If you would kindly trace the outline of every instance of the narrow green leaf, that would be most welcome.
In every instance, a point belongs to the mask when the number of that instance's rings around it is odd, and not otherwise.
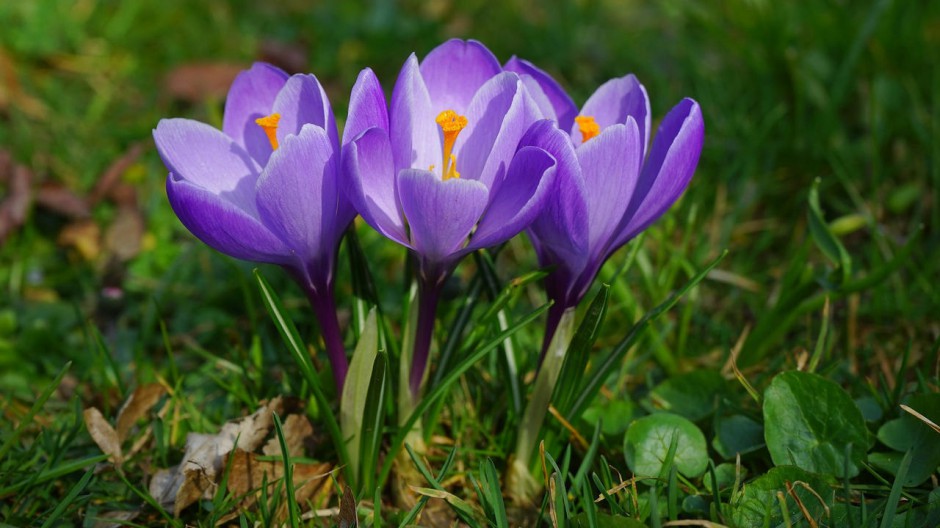
[[[727,254],[726,249],[679,290],[673,294],[665,301],[652,310],[648,312],[633,326],[629,332],[606,357],[599,361],[594,369],[587,377],[588,381],[583,385],[569,411],[564,415],[568,418],[577,417],[593,399],[606,379],[629,349],[633,346],[652,322],[676,304],[681,297],[703,280],[707,275]]]
[[[585,373],[585,369],[591,354],[591,350],[599,334],[606,312],[609,299],[610,289],[609,285],[604,284],[596,294],[568,346],[561,367],[551,400],[562,415],[566,415],[576,397]]]
[[[350,466],[350,473],[357,476],[355,483],[358,483],[362,463],[360,449],[362,436],[359,434],[363,427],[363,416],[378,352],[378,334],[375,309],[373,307],[369,312],[350,363],[340,402],[340,425],[343,436],[346,440]]]
[[[362,464],[361,471],[361,486],[363,490],[370,489],[374,484],[375,470],[379,456],[383,426],[385,396],[389,379],[387,366],[388,362],[388,356],[384,351],[380,351],[376,357],[362,416],[360,456]]]
[[[836,266],[836,270],[841,273],[837,284],[842,284],[848,279],[851,272],[851,259],[848,253],[837,237],[833,233],[825,221],[819,202],[818,188],[821,180],[816,178],[810,190],[809,197],[808,223],[810,232],[817,246],[830,261]]]
[[[58,387],[67,372],[71,366],[72,362],[68,361],[62,368],[53,380],[43,391],[25,416],[23,416],[18,425],[0,448],[0,460],[3,460],[11,448],[28,426],[32,425],[33,419],[38,412],[42,408]]]
[[[407,420],[400,426],[397,433],[390,443],[390,451],[386,457],[380,473],[379,484],[384,484],[390,474],[395,457],[410,430],[424,412],[440,398],[448,394],[451,386],[459,380],[462,375],[485,357],[508,337],[536,319],[550,307],[551,303],[546,303],[525,315],[512,326],[494,337],[470,354],[460,363],[436,386],[417,404]]]
[[[284,470],[283,482],[285,487],[288,512],[288,517],[291,528],[299,528],[299,506],[296,501],[293,479],[293,466],[283,432],[282,423],[277,413],[273,413],[273,419],[276,436],[279,442]]]
[[[94,469],[88,469],[81,479],[73,486],[65,497],[58,501],[57,505],[44,522],[41,528],[47,528],[58,525],[56,523],[65,512],[68,507],[71,506],[76,497],[84,490],[94,475]]]
[[[257,268],[254,273],[258,283],[264,303],[280,334],[307,384],[312,392],[338,454],[342,465],[349,467],[349,457],[344,438],[335,415],[331,406],[331,402],[327,399],[311,360],[295,326],[287,315],[279,297]]]

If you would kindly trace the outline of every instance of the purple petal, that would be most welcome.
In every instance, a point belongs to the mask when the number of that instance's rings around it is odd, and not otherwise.
[[[279,143],[283,143],[287,136],[299,134],[304,125],[313,124],[327,131],[328,136],[335,145],[339,145],[338,134],[331,106],[326,94],[316,77],[311,74],[298,74],[290,77],[278,95],[273,106],[272,113],[281,114],[277,129],[277,138]]]
[[[257,213],[254,201],[254,186],[261,169],[251,156],[229,137],[218,130],[204,123],[186,119],[162,119],[153,133],[158,152],[166,167],[177,179],[184,180],[211,193],[218,195],[253,216]]]
[[[513,56],[504,66],[504,71],[511,71],[520,75],[525,83],[527,89],[536,92],[529,80],[533,81],[538,87],[540,92],[544,95],[544,99],[550,106],[550,114],[548,108],[544,107],[541,98],[533,94],[533,98],[538,101],[545,117],[552,118],[563,131],[571,129],[577,112],[577,108],[573,101],[560,85],[547,73],[528,61]]]
[[[284,264],[290,261],[291,251],[280,239],[260,222],[257,218],[234,203],[215,193],[186,180],[171,172],[167,179],[166,189],[169,201],[174,211],[186,228],[207,245],[223,253],[239,259],[280,264]]]
[[[411,231],[412,248],[426,261],[434,263],[445,262],[463,247],[465,241],[486,207],[488,191],[484,185],[476,181],[457,178],[444,180],[428,171],[405,169],[398,174],[399,194],[403,211]]]
[[[528,226],[542,209],[548,190],[552,188],[556,164],[554,158],[543,149],[535,147],[524,147],[519,150],[512,160],[505,180],[491,200],[465,252],[498,244],[516,235]]]
[[[627,209],[639,176],[642,161],[640,153],[642,149],[636,122],[629,116],[625,125],[617,124],[608,127],[598,136],[581,145],[576,151],[578,156],[585,182],[585,197],[588,207],[589,237],[589,252],[602,251],[613,234]]]
[[[377,127],[387,132],[389,127],[387,106],[384,93],[378,80],[371,68],[365,68],[360,73],[351,91],[348,114],[343,133],[343,145],[347,144],[367,129]]]
[[[628,116],[632,116],[636,122],[639,128],[642,151],[644,157],[648,143],[651,124],[650,106],[646,90],[633,74],[624,77],[610,80],[599,87],[587,101],[581,111],[581,115],[593,117],[602,130],[613,124],[622,124],[626,122]],[[577,144],[583,140],[579,128],[575,125],[572,129],[572,138]]]
[[[342,159],[343,165],[343,178],[346,183],[345,193],[355,208],[367,223],[385,236],[403,245],[410,246],[403,219],[399,207],[398,192],[389,140],[386,132],[378,128],[372,128],[361,134],[344,148]]]
[[[583,176],[575,151],[567,134],[558,129],[553,122],[546,120],[538,122],[531,127],[520,142],[520,146],[532,146],[544,149],[556,160],[555,179],[554,186],[546,200],[544,208],[531,225],[530,229],[540,254],[542,247],[551,247],[554,253],[577,256],[582,256],[586,253],[588,237],[588,219]]]
[[[427,169],[433,165],[441,166],[442,147],[440,130],[435,120],[437,115],[432,109],[426,85],[420,73],[416,57],[412,54],[402,68],[392,94],[390,113],[390,137],[395,168],[396,172],[408,168]]]
[[[694,100],[686,98],[674,107],[663,120],[657,132],[649,157],[644,166],[640,178],[624,219],[626,226],[622,227],[613,249],[627,242],[665,213],[685,190],[696,168],[704,141],[704,122],[699,105]]]
[[[226,100],[223,119],[223,132],[243,148],[262,166],[266,164],[272,150],[266,135],[261,127],[256,124],[255,120],[270,114],[277,95],[288,79],[288,75],[280,69],[265,63],[255,63],[250,69],[239,73],[229,90]]]
[[[504,177],[521,138],[530,125],[540,118],[540,113],[535,103],[524,89],[518,76],[510,72],[505,72],[491,79],[477,92],[467,112],[468,126],[458,138],[455,148],[458,171],[467,178],[479,180],[491,189],[495,188]]]
[[[477,90],[488,80],[503,71],[497,59],[482,43],[473,40],[465,41],[457,39],[451,39],[432,50],[421,63],[420,71],[425,81],[434,111],[438,113],[445,110],[452,110],[460,114],[464,114]]]
[[[273,154],[257,183],[257,203],[262,220],[305,261],[325,261],[330,264],[346,224],[339,224],[336,216],[340,195],[337,185],[337,171],[338,157],[333,144],[323,129],[313,125],[306,125],[298,135],[289,135]],[[332,271],[327,268],[324,273]]]

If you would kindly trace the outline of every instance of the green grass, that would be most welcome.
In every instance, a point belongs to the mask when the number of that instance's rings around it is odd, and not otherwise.
[[[265,57],[283,61],[290,54],[270,51],[272,42],[288,47],[324,83],[339,117],[345,114],[349,89],[361,67],[373,67],[388,90],[408,53],[422,55],[449,36],[481,39],[504,61],[514,53],[547,69],[581,102],[604,80],[632,72],[645,84],[657,120],[684,95],[699,101],[706,121],[706,144],[696,176],[682,201],[649,231],[611,259],[598,280],[610,283],[606,309],[587,370],[624,345],[598,393],[577,413],[546,419],[544,458],[555,490],[528,508],[512,504],[499,487],[522,415],[515,387],[529,391],[541,338],[541,320],[515,327],[545,302],[537,281],[506,293],[501,324],[490,306],[507,283],[536,269],[529,242],[520,236],[502,249],[491,268],[484,259],[466,259],[445,292],[436,340],[455,354],[429,378],[447,386],[429,407],[428,452],[374,488],[357,490],[360,517],[383,526],[457,518],[476,526],[554,525],[585,526],[662,526],[672,520],[704,520],[727,526],[809,526],[807,515],[823,526],[931,526],[939,524],[937,434],[898,407],[905,403],[940,422],[938,369],[940,294],[940,4],[878,0],[860,3],[737,1],[714,5],[682,0],[652,3],[601,0],[539,5],[529,2],[286,2],[275,8],[242,1],[38,2],[0,2],[0,149],[30,171],[32,188],[54,187],[88,197],[110,165],[138,143],[145,149],[120,172],[118,190],[94,203],[86,220],[36,202],[0,248],[0,522],[8,525],[91,526],[97,517],[130,511],[129,525],[211,525],[239,501],[232,497],[201,501],[175,518],[151,501],[147,486],[154,471],[180,462],[188,432],[211,433],[277,395],[300,397],[317,434],[307,457],[335,464],[342,458],[328,439],[326,402],[335,401],[324,356],[303,374],[269,314],[251,265],[223,257],[197,242],[176,220],[163,193],[165,171],[152,146],[150,131],[162,117],[185,116],[219,125],[224,92],[185,101],[166,90],[166,76],[184,63],[242,64]],[[368,263],[389,340],[389,372],[395,373],[407,286],[404,251],[359,224],[357,238]],[[128,458],[111,468],[83,425],[83,409],[96,406],[111,421],[136,387],[159,382],[168,392],[121,444]],[[681,416],[705,436],[705,447],[684,451],[680,433],[659,441],[660,471],[633,482],[634,449],[655,447],[629,423],[667,411]],[[316,346],[318,334],[302,294],[279,269],[260,269],[305,343]],[[810,435],[831,448],[828,464],[782,453],[772,432],[801,412]],[[342,315],[357,316],[361,263],[344,243],[337,287]],[[727,250],[727,254],[705,278],[629,343],[622,343],[632,326]],[[271,525],[284,498],[275,487],[235,523]],[[394,428],[394,398],[384,400],[386,430],[374,478],[382,479],[385,455],[404,435]],[[424,492],[417,507],[395,502],[396,475],[409,473]],[[82,221],[99,229],[81,240],[100,245],[88,258],[62,238]],[[344,477],[340,469],[318,499],[317,508],[338,507]],[[129,209],[143,222],[139,235],[115,232]],[[459,315],[465,296],[478,282],[479,299],[462,326]],[[516,371],[507,366],[501,332],[509,328]],[[835,396],[823,402],[806,388],[823,386]],[[0,202],[13,192],[8,180],[0,178]],[[119,250],[134,242],[143,249],[128,258]],[[692,459],[707,462],[704,472],[686,470]],[[296,519],[300,525],[327,526],[330,520]],[[835,432],[858,429],[851,445]],[[314,399],[312,386],[323,386],[324,398]],[[809,197],[818,179],[818,208]],[[346,332],[350,351],[358,330]],[[728,360],[736,349],[737,377]]]

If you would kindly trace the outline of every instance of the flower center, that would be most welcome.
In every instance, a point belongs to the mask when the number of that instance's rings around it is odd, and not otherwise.
[[[574,118],[582,135],[582,143],[586,142],[600,134],[601,130],[600,126],[596,122],[594,118],[590,116],[580,116],[580,115]]]
[[[278,143],[276,135],[277,127],[281,116],[277,113],[272,114],[261,118],[256,119],[255,123],[263,129],[270,143],[273,150],[277,150],[278,146]]]
[[[443,158],[442,179],[459,178],[460,176],[456,169],[456,157],[452,152],[456,140],[461,130],[467,126],[468,122],[466,117],[458,114],[451,110],[446,110],[437,115],[436,122],[440,127],[443,133],[444,140],[443,147]]]

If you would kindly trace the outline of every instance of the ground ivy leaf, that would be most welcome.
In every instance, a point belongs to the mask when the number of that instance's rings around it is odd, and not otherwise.
[[[710,415],[716,410],[718,398],[725,392],[726,383],[719,372],[715,370],[698,370],[667,379],[653,389],[648,400],[644,402],[650,410],[662,410],[681,415],[693,421],[697,421]]]
[[[703,433],[694,423],[679,415],[668,413],[658,413],[636,420],[630,427],[625,438],[625,453],[626,461],[632,471],[639,476],[656,476],[661,473],[674,438],[677,437],[673,462],[681,474],[687,477],[694,478],[703,474],[707,466],[707,446]]]
[[[916,486],[926,481],[936,470],[940,462],[940,436],[922,421],[903,411],[901,416],[882,425],[877,434],[878,441],[900,453],[893,456],[884,453],[872,460],[877,466],[896,474],[899,461],[907,450],[913,450],[911,463],[904,485],[909,486]],[[940,423],[940,394],[921,394],[912,396],[907,402],[908,406],[916,410],[935,423]]]
[[[733,526],[777,526],[783,519],[777,494],[782,493],[785,498],[790,518],[799,519],[802,514],[801,508],[793,498],[793,494],[797,495],[809,514],[818,522],[825,516],[824,507],[817,495],[827,504],[833,504],[833,491],[823,476],[816,475],[793,466],[777,466],[764,475],[744,485],[743,491],[731,502]],[[792,495],[788,490],[788,483],[793,491]]]
[[[842,477],[855,477],[871,442],[861,412],[846,392],[837,384],[815,374],[792,371],[777,375],[765,391],[763,409],[766,442],[775,466],[794,465],[811,472]],[[848,446],[852,446],[849,460],[845,459]]]
[[[713,447],[724,459],[733,459],[738,454],[746,454],[757,450],[765,446],[763,425],[745,415],[732,415],[718,419],[716,426],[716,434],[712,442]]]

